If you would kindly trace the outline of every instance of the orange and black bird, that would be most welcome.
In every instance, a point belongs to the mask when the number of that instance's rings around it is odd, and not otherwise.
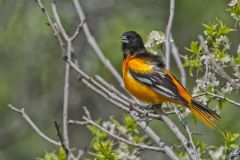
[[[161,104],[164,102],[169,102],[188,107],[195,116],[199,119],[206,125],[212,128],[215,127],[215,123],[220,119],[220,116],[206,106],[195,100],[192,97],[175,77],[166,69],[165,70],[165,65],[161,57],[150,53],[145,49],[143,41],[140,35],[133,31],[129,31],[122,34],[121,38],[122,44],[121,48],[122,48],[124,59],[122,65],[122,71],[125,88],[133,95],[140,100],[152,104]]]

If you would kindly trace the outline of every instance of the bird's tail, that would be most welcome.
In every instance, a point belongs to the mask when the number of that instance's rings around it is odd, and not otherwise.
[[[221,117],[215,112],[199,102],[198,102],[194,100],[192,100],[190,106],[189,104],[189,108],[196,117],[200,120],[207,126],[211,128],[214,128],[216,123],[218,122]]]

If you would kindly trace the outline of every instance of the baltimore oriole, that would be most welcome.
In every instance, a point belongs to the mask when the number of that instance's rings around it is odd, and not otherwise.
[[[140,35],[133,31],[128,31],[123,34],[121,38],[122,42],[122,48],[124,59],[122,65],[122,71],[125,88],[133,95],[140,100],[152,104],[160,104],[164,102],[170,102],[188,107],[194,115],[202,121],[206,125],[212,128],[215,127],[215,123],[220,119],[220,116],[206,106],[195,100],[192,97],[175,77],[166,69],[161,57],[150,53],[145,49],[143,41]]]

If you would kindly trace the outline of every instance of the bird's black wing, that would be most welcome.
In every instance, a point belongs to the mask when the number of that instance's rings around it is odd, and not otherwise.
[[[158,69],[150,73],[137,73],[131,70],[129,70],[130,74],[138,81],[148,87],[160,94],[168,98],[169,98],[181,101],[186,101],[182,98],[181,97],[177,87],[174,83],[172,78],[166,73],[165,73],[163,69],[159,68],[156,68]]]

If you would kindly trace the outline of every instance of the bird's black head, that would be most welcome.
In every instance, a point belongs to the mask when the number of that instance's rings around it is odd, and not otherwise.
[[[121,36],[122,46],[122,50],[124,54],[124,58],[130,55],[133,55],[138,53],[141,52],[145,51],[145,49],[143,41],[140,35],[137,33],[133,31],[128,31],[122,34],[124,35]]]

